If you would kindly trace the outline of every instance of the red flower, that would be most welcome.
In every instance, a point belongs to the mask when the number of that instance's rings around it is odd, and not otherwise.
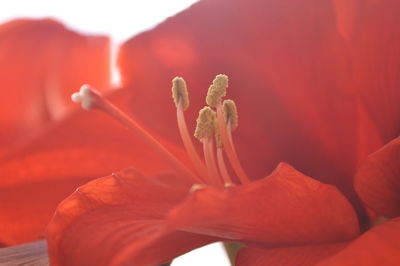
[[[172,126],[175,109],[167,102],[169,90],[162,90],[173,76],[182,75],[190,82],[193,107],[188,112],[188,118],[201,107],[202,95],[213,73],[228,73],[231,79],[230,97],[237,101],[240,111],[240,126],[235,134],[238,154],[247,173],[254,179],[265,177],[280,161],[285,161],[314,179],[305,176],[283,163],[268,177],[245,185],[229,188],[206,188],[190,193],[191,180],[177,174],[155,175],[161,171],[170,169],[163,159],[155,156],[140,139],[131,138],[119,127],[94,114],[77,114],[60,123],[32,146],[9,157],[0,167],[8,175],[15,172],[22,158],[27,164],[36,165],[41,161],[57,165],[57,171],[45,164],[30,180],[47,180],[54,176],[69,183],[85,177],[93,177],[131,164],[145,175],[129,170],[88,183],[62,203],[49,228],[50,255],[54,263],[96,265],[104,263],[117,264],[133,261],[138,265],[164,262],[195,247],[221,239],[228,239],[249,244],[239,253],[238,264],[279,264],[307,263],[366,264],[395,264],[398,260],[399,219],[398,206],[399,193],[398,142],[393,142],[373,155],[359,168],[366,156],[397,136],[399,132],[399,80],[396,73],[400,63],[397,50],[400,38],[393,27],[398,21],[396,1],[277,1],[211,1],[204,0],[150,32],[142,34],[128,42],[121,48],[120,63],[125,91],[116,92],[112,97],[121,104],[152,132],[164,138],[163,143],[178,143],[176,130]],[[358,235],[358,222],[367,223],[359,199],[353,188],[353,176],[356,176],[356,188],[365,204],[377,213],[394,219],[370,230],[351,242],[345,242]],[[347,198],[359,214],[358,220]],[[179,157],[181,150],[170,146]]]

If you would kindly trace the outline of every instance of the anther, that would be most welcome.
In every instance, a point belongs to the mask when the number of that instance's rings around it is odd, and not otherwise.
[[[238,117],[237,108],[235,102],[232,100],[225,100],[223,103],[223,111],[225,123],[230,125],[230,127],[231,131],[235,130],[238,126]]]
[[[188,92],[185,80],[183,78],[179,77],[175,77],[172,81],[172,96],[174,100],[176,107],[178,108],[181,103],[181,105],[183,110],[186,110],[189,106],[189,101]]]
[[[226,90],[228,86],[228,78],[227,76],[223,74],[218,74],[213,81],[213,84],[209,87],[208,92],[206,99],[206,103],[210,106],[212,107],[216,107],[221,103],[221,99],[226,95]]]
[[[214,128],[215,128],[216,114],[210,107],[204,107],[204,108],[200,110],[199,115],[197,120],[197,124],[194,136],[201,141],[205,139],[213,136]]]

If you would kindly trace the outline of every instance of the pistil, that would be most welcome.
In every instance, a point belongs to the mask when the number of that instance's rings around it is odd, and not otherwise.
[[[87,85],[83,85],[78,93],[74,93],[71,97],[72,101],[77,102],[81,102],[82,108],[86,110],[93,109],[98,109],[108,114],[125,126],[131,132],[144,141],[156,151],[179,173],[188,177],[198,183],[205,183],[195,175],[181,162],[160,143],[144,129],[117,107],[101,95],[99,92]]]

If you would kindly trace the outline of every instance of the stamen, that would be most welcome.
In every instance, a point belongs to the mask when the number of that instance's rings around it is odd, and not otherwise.
[[[224,182],[225,183],[229,183],[233,184],[233,182],[227,170],[223,155],[223,149],[217,147],[217,160],[219,169]]]
[[[224,100],[223,105],[223,111],[225,123],[227,128],[226,132],[227,132],[229,142],[235,154],[236,154],[236,151],[235,146],[233,142],[232,133],[238,126],[238,119],[237,108],[235,102],[232,100]]]
[[[223,105],[223,111],[225,123],[230,125],[231,127],[231,131],[234,131],[238,126],[238,117],[237,108],[235,102],[232,100],[224,100]]]
[[[184,115],[183,109],[180,103],[178,105],[177,112],[177,116],[178,126],[181,137],[182,140],[186,150],[192,162],[198,173],[204,181],[207,179],[206,174],[207,176],[207,171],[206,171],[204,163],[201,159],[198,153],[195,148],[191,138],[188,131]]]
[[[209,107],[205,107],[200,110],[198,119],[197,120],[197,124],[194,136],[198,139],[203,143],[203,148],[206,165],[207,173],[208,173],[207,177],[207,181],[212,184],[217,185],[221,179],[219,175],[217,167],[215,161],[215,157],[213,149],[213,135],[215,127],[216,115],[214,111]]]
[[[82,86],[82,87],[79,93],[74,93],[71,97],[73,101],[77,102],[81,102],[84,109],[91,109],[95,108],[100,110],[108,114],[118,121],[130,130],[131,132],[144,141],[156,151],[164,158],[168,161],[175,170],[181,174],[187,176],[196,182],[202,183],[204,182],[195,175],[160,143],[144,129],[138,124],[117,107],[110,102],[106,99],[98,92],[89,86]]]
[[[185,80],[183,78],[179,77],[175,77],[172,81],[173,86],[172,87],[172,94],[177,110],[181,104],[182,108],[184,112],[189,106],[189,101],[188,92]]]
[[[204,164],[194,146],[192,140],[188,131],[184,115],[184,110],[188,109],[189,103],[189,99],[188,92],[185,80],[180,77],[175,77],[172,81],[172,94],[175,104],[177,108],[177,118],[178,126],[182,141],[189,156],[196,170],[203,180],[204,182],[207,178],[207,172]]]
[[[215,126],[215,112],[209,107],[204,107],[199,111],[199,115],[196,121],[197,123],[196,129],[194,135],[197,139],[201,141],[206,138],[208,137],[212,137],[213,135],[214,130]]]
[[[228,86],[228,78],[227,76],[223,74],[218,74],[213,81],[213,84],[209,87],[208,92],[206,99],[206,103],[210,106],[213,107],[217,107],[221,102],[222,96],[223,98],[226,94],[226,89]]]
[[[218,122],[216,118],[215,123],[215,133],[216,147],[220,149],[223,149],[223,143],[221,137],[220,131],[218,126]]]
[[[224,147],[224,149],[233,168],[236,174],[242,183],[247,183],[251,182],[247,175],[244,171],[240,163],[232,142],[230,139],[229,141],[227,125],[225,124],[223,111],[222,109],[222,105],[220,104],[217,108],[217,114],[218,126],[220,131],[221,137]],[[231,131],[230,128],[229,131]]]
[[[206,137],[203,141],[202,140],[203,144],[204,155],[208,172],[209,172],[209,182],[214,185],[218,186],[223,184],[222,179],[219,174],[217,166],[213,149],[213,139],[210,137]]]

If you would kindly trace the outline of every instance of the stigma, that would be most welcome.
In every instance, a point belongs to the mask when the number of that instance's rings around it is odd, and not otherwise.
[[[97,91],[91,88],[90,85],[86,84],[82,85],[79,91],[79,92],[74,93],[70,96],[72,101],[77,103],[81,103],[81,107],[85,110],[89,110],[93,108],[93,104],[96,104],[97,100],[97,98],[101,96],[100,95]]]
[[[222,188],[248,183],[250,180],[240,163],[233,141],[232,132],[238,127],[238,118],[236,105],[233,100],[222,100],[226,96],[228,85],[228,76],[221,74],[216,76],[209,88],[206,100],[207,105],[200,110],[196,128],[194,134],[190,134],[186,122],[184,111],[189,108],[189,94],[185,80],[179,76],[172,80],[172,96],[176,107],[177,123],[182,141],[186,151],[192,163],[193,167],[186,166],[155,138],[125,113],[89,85],[83,85],[80,90],[71,96],[72,101],[80,103],[84,110],[97,109],[111,116],[122,124],[137,137],[144,141],[155,151],[164,158],[177,173],[191,179],[194,185],[191,191],[207,186],[221,187]],[[198,151],[193,142],[193,135],[202,145],[202,154]],[[227,157],[230,168],[226,162]]]

